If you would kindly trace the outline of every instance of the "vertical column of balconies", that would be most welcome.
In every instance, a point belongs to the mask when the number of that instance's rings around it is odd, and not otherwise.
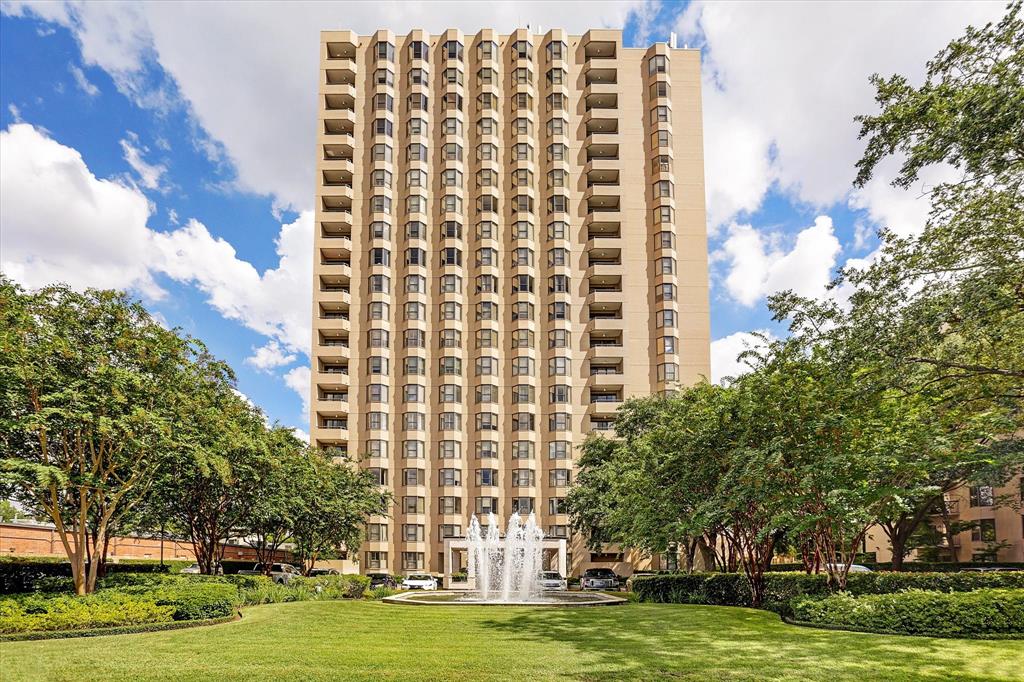
[[[590,429],[605,430],[609,428],[623,399],[625,388],[623,374],[625,333],[623,279],[623,198],[621,192],[622,162],[619,111],[619,43],[593,31],[584,45],[583,97],[584,109],[582,130],[586,155],[584,200],[585,204],[586,275],[585,303],[589,343],[585,378],[587,390],[585,395]]]
[[[312,385],[311,435],[313,444],[342,453],[348,451],[350,305],[353,194],[353,136],[356,117],[357,77],[355,36],[346,32],[324,33],[321,43],[320,96],[318,140],[316,228],[314,244],[314,295],[313,318],[314,369]]]
[[[541,415],[538,410],[539,390],[538,316],[545,313],[538,305],[537,286],[536,220],[537,196],[535,188],[539,150],[537,109],[540,105],[536,83],[536,48],[528,31],[519,30],[509,36],[503,51],[508,69],[504,79],[507,92],[510,152],[501,181],[505,199],[502,213],[506,218],[500,226],[503,251],[501,261],[506,273],[502,286],[506,288],[507,314],[510,325],[510,359],[506,371],[506,384],[509,388],[502,398],[511,447],[506,449],[503,487],[506,495],[499,509],[502,517],[514,513],[527,514],[534,510],[538,496],[537,469]]]
[[[467,283],[472,316],[471,337],[466,339],[467,347],[472,349],[471,385],[466,430],[470,434],[472,479],[467,468],[466,519],[475,512],[486,525],[486,512],[498,512],[499,484],[502,473],[501,458],[509,453],[509,442],[503,442],[501,420],[504,415],[500,402],[505,384],[503,379],[506,354],[503,316],[511,309],[502,296],[503,280],[500,204],[502,197],[502,151],[505,147],[502,109],[503,101],[501,48],[495,31],[486,30],[479,33],[468,57],[473,66],[469,73],[475,94],[468,103],[472,115],[467,123],[471,127],[468,181],[472,183],[471,201],[475,224],[466,228],[472,231],[471,276]]]
[[[464,426],[466,422],[468,389],[465,377],[468,370],[466,320],[471,311],[467,307],[464,238],[466,204],[465,179],[466,134],[465,41],[461,31],[448,30],[438,38],[439,50],[434,52],[437,65],[434,89],[438,126],[437,171],[431,183],[435,193],[434,210],[440,221],[430,229],[438,247],[432,257],[437,259],[439,275],[431,285],[438,295],[437,323],[431,345],[438,388],[431,427],[433,431],[431,489],[434,493],[429,500],[434,525],[426,529],[432,549],[427,559],[438,571],[443,570],[443,559],[437,556],[443,549],[443,537],[463,525],[465,458],[467,447]]]
[[[656,364],[655,370],[656,390],[660,392],[672,391],[679,380],[678,329],[679,325],[678,296],[678,260],[676,250],[676,217],[671,98],[671,51],[665,43],[659,43],[648,49],[644,63],[646,86],[644,96],[648,107],[644,117],[647,134],[647,194],[651,207],[650,216],[653,233],[654,287],[654,316],[651,334],[655,340]]]
[[[580,408],[585,391],[578,377],[582,376],[582,356],[575,351],[586,307],[580,305],[581,249],[575,247],[571,213],[573,181],[579,175],[573,164],[574,153],[578,154],[580,146],[573,133],[573,98],[569,86],[573,73],[567,37],[562,30],[548,32],[537,51],[542,95],[539,138],[543,140],[538,186],[544,189],[537,210],[545,218],[541,227],[545,247],[541,254],[537,286],[544,299],[539,345],[541,360],[538,370],[543,379],[537,402],[545,406],[543,423],[538,426],[544,435],[538,461],[539,488],[544,492],[539,500],[538,517],[551,537],[567,537],[567,522],[562,503],[572,476],[572,458],[583,415]]]

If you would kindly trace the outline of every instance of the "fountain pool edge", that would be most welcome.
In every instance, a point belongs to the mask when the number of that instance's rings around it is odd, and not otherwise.
[[[550,595],[574,595],[570,601],[552,601],[548,602],[526,601],[510,601],[504,602],[467,599],[449,601],[425,599],[418,599],[418,597],[457,597],[466,593],[452,590],[428,591],[415,590],[383,598],[384,603],[421,606],[482,606],[552,608],[574,608],[623,605],[628,603],[627,599],[599,592],[549,592]],[[589,598],[582,598],[585,594]]]

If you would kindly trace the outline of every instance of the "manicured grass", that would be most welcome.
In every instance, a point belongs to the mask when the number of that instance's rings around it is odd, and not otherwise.
[[[277,604],[246,609],[242,621],[189,630],[84,639],[0,644],[0,680],[263,680],[547,680],[689,679],[694,680],[1024,680],[1024,642],[949,640],[822,631],[783,624],[773,613],[737,608],[650,604],[574,609],[400,606],[373,602],[336,601]]]

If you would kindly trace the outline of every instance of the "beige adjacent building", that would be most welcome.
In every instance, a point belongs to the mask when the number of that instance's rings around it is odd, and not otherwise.
[[[418,30],[405,35],[328,31],[321,33],[317,154],[311,440],[360,458],[396,496],[392,515],[372,520],[358,558],[362,572],[442,572],[446,539],[464,537],[471,517],[533,512],[549,537],[569,538],[571,574],[595,564],[629,573],[631,559],[611,552],[592,556],[570,532],[563,502],[576,473],[575,448],[589,432],[607,430],[623,399],[665,391],[709,375],[709,322],[699,52],[660,44],[626,49],[618,30],[593,30],[577,37],[561,31],[432,35]]]
[[[945,538],[936,548],[939,560],[966,562],[976,561],[1003,562],[1024,562],[1024,479],[1019,475],[1011,479],[1005,487],[981,486],[962,486],[944,495],[945,514],[939,505],[926,522],[945,535],[947,527],[964,529],[953,534],[952,547]],[[886,535],[880,527],[873,527],[865,544],[867,552],[875,552],[878,561],[887,562],[892,560],[892,548]],[[908,555],[907,560],[920,559],[918,551]]]

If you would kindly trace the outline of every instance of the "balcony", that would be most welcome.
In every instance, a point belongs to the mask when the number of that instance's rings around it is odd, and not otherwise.
[[[348,287],[347,285],[351,278],[351,266],[350,259],[346,257],[329,257],[321,256],[319,273],[324,277],[339,278],[336,280],[332,279],[327,281],[326,284],[341,284],[341,288],[325,288],[325,282],[322,281],[321,291],[337,291],[348,292]],[[321,250],[322,254],[326,250]]]
[[[590,40],[586,42],[584,50],[584,56],[589,64],[591,60],[610,59],[614,59],[617,55],[617,42],[609,40]]]
[[[609,85],[595,85],[585,88],[583,95],[586,112],[597,111],[613,111],[618,109],[618,96],[615,90],[617,86]]]
[[[588,163],[598,159],[609,160],[618,160],[619,156],[619,145],[616,143],[608,144],[604,144],[593,141],[593,137],[587,137],[586,151]]]
[[[596,276],[588,279],[589,289],[588,295],[615,293],[622,293],[622,276],[614,275],[612,276]]]
[[[326,83],[321,85],[320,90],[325,98],[325,105],[328,110],[335,110],[340,109],[349,110],[353,110],[357,92],[353,77],[353,83]]]
[[[344,398],[337,397],[332,399],[332,405],[341,402],[345,402],[344,412],[348,412],[348,392],[350,381],[348,364],[334,361],[328,362],[321,360],[320,366],[314,377],[314,381],[321,395],[332,394],[344,394]],[[336,407],[332,407],[331,409],[343,409]]]
[[[346,193],[351,201],[352,179],[352,173],[345,170],[335,170],[321,170],[321,184],[325,189],[322,194],[327,194],[332,193],[333,188],[343,188],[348,191]]]
[[[618,168],[606,169],[598,168],[590,170],[586,173],[587,183],[587,188],[602,187],[617,187],[620,185]]]
[[[355,85],[357,69],[355,60],[350,58],[348,59],[338,58],[331,63],[325,70],[325,82],[329,85]]]
[[[335,94],[324,94],[324,109],[327,113],[323,116],[326,118],[331,117],[332,112],[354,112],[355,100],[355,86],[340,85],[338,86],[325,86],[325,89],[332,89]]]
[[[349,143],[332,143],[328,144],[323,144],[323,159],[326,161],[345,161],[350,162],[346,165],[341,165],[337,166],[337,170],[347,170],[351,173],[352,169],[353,153],[353,146]],[[329,167],[326,163],[322,167]]]
[[[593,321],[602,320],[622,320],[622,308],[623,304],[620,302],[614,302],[612,303],[593,303],[589,305],[589,320]]]
[[[331,67],[332,69],[334,60],[354,60],[356,56],[356,43],[350,40],[345,40],[341,41],[327,41],[327,57],[332,63]]]
[[[332,112],[328,115],[324,117],[322,135],[334,138],[348,138],[344,140],[349,144],[354,144],[354,128],[355,116],[354,112],[346,111]]]
[[[608,84],[612,85],[617,83],[617,70],[614,68],[604,68],[597,65],[601,62],[595,62],[590,65],[585,72],[585,84],[589,86],[596,84]]]
[[[585,127],[588,138],[586,143],[614,142],[615,140],[604,139],[605,137],[616,136],[619,131],[618,119],[614,118],[604,118],[588,117]]]
[[[331,267],[341,268],[342,272],[328,274],[324,273],[319,276],[319,291],[324,292],[339,293],[350,294],[350,269],[346,266],[339,265]]]

